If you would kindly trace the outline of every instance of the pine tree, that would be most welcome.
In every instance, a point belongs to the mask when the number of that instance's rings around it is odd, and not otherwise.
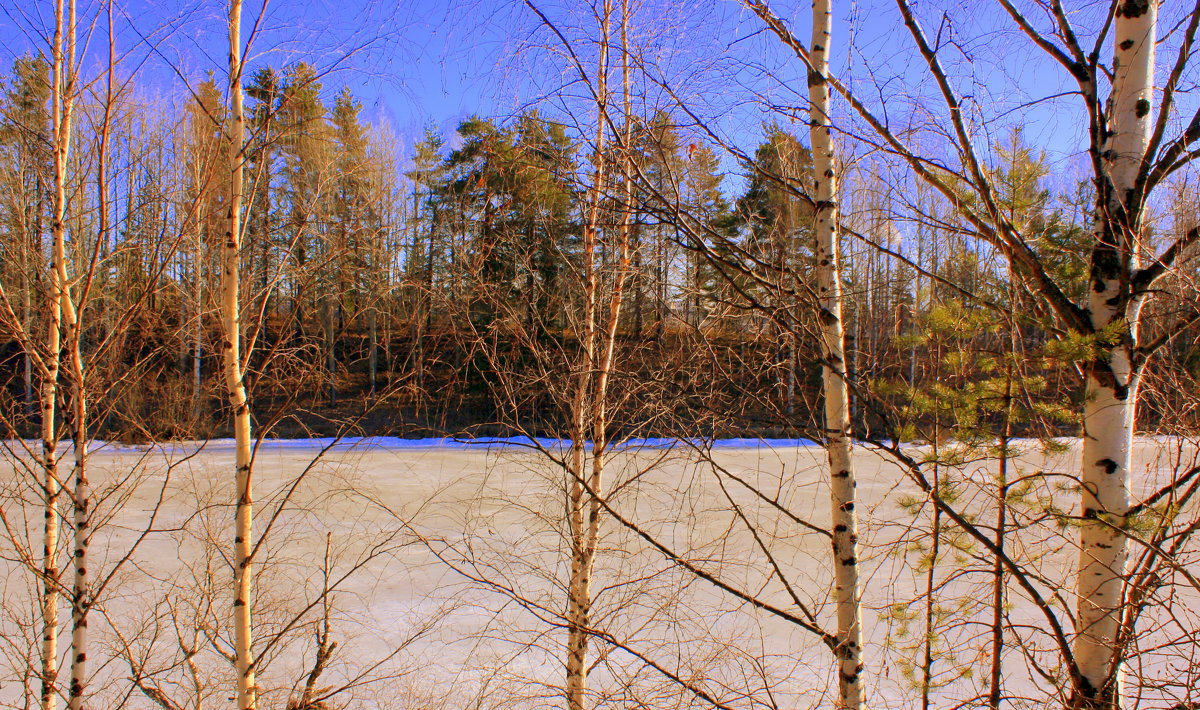
[[[332,160],[332,194],[328,202],[329,224],[326,237],[330,256],[324,270],[332,273],[328,287],[326,323],[326,367],[330,382],[330,404],[335,403],[337,397],[335,383],[337,333],[341,331],[345,312],[358,313],[366,306],[358,297],[369,292],[370,264],[368,260],[369,229],[372,219],[368,202],[368,143],[364,127],[359,122],[360,104],[345,87],[336,97],[330,117]]]
[[[800,367],[798,360],[800,349],[797,340],[799,333],[814,331],[809,313],[813,312],[811,290],[814,211],[806,197],[813,180],[812,154],[798,139],[778,126],[768,126],[765,140],[756,150],[753,164],[746,166],[749,172],[746,191],[735,203],[735,213],[741,233],[737,246],[742,263],[761,276],[757,279],[743,278],[743,291],[755,301],[759,317],[754,329],[769,332],[775,343],[775,364],[785,415],[794,415]]]
[[[443,180],[442,172],[444,140],[428,126],[423,139],[414,146],[411,170],[406,174],[412,185],[413,208],[408,229],[411,239],[404,267],[404,281],[409,317],[409,326],[415,386],[422,405],[425,401],[427,360],[425,348],[428,334],[432,328],[434,313],[433,305],[437,274],[446,272],[439,269],[440,255],[444,253],[440,236],[442,225],[448,221],[444,212],[440,212],[441,203],[439,188]]]
[[[269,318],[274,315],[271,297],[275,290],[271,284],[286,257],[277,253],[280,240],[275,196],[278,166],[276,160],[280,148],[278,137],[279,114],[283,97],[282,77],[271,66],[256,71],[244,92],[250,100],[248,124],[250,134],[246,175],[250,178],[247,193],[247,237],[257,250],[257,264],[253,265],[251,277],[256,289],[267,301],[264,305],[264,314]]]
[[[660,338],[672,313],[675,299],[671,283],[679,266],[677,262],[679,238],[674,224],[667,216],[678,213],[682,207],[685,172],[685,160],[680,133],[670,115],[664,111],[658,111],[646,121],[630,117],[632,137],[630,149],[641,176],[633,205],[633,260],[630,286],[631,290],[633,328],[636,333],[643,334],[649,319],[651,338]],[[637,209],[644,204],[648,209]]]
[[[315,69],[308,63],[300,62],[288,67],[283,74],[279,115],[280,152],[282,156],[281,213],[286,215],[281,237],[290,260],[292,298],[290,319],[301,341],[307,339],[311,313],[315,307],[324,336],[328,332],[330,316],[328,298],[330,289],[324,276],[329,244],[327,240],[327,209],[330,156],[329,130],[326,121],[326,110],[320,96],[321,86]]]
[[[733,219],[730,209],[721,191],[723,177],[720,172],[719,160],[714,150],[707,145],[693,143],[688,146],[684,175],[684,203],[686,211],[700,223],[702,234],[728,235]],[[687,256],[685,295],[686,299],[685,321],[694,327],[700,327],[711,312],[720,308],[712,301],[717,300],[720,280],[704,253],[713,247],[713,240],[707,240],[705,245],[690,245]]]
[[[514,162],[509,168],[512,194],[510,224],[511,236],[518,248],[517,260],[519,292],[518,300],[526,305],[524,321],[537,340],[558,329],[562,306],[561,277],[577,241],[577,227],[572,220],[575,194],[570,182],[575,170],[573,151],[562,125],[543,120],[535,110],[521,115],[513,129]]]

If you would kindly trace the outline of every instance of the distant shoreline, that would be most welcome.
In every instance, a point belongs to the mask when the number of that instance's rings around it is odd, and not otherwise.
[[[506,448],[545,449],[564,449],[570,446],[570,440],[541,437],[434,437],[412,438],[381,436],[358,437],[269,438],[257,443],[258,451],[334,451],[338,452],[380,450],[470,450]],[[771,438],[737,437],[717,439],[650,437],[624,439],[609,443],[613,450],[684,448],[734,450],[820,448],[821,443],[805,438]],[[234,448],[234,440],[230,438],[216,438],[205,440],[181,440],[131,444],[117,441],[94,440],[88,450],[94,453],[114,453],[158,450],[185,451],[217,451]],[[11,453],[18,453],[23,449],[41,452],[41,440],[10,440],[3,441],[4,448]],[[1135,437],[1140,441],[1161,441],[1178,437],[1148,434]],[[1079,437],[1054,437],[1054,441],[1069,446],[1080,442]],[[1010,441],[1015,445],[1035,443],[1039,439],[1027,438],[1014,439]],[[59,452],[72,450],[72,441],[63,439],[59,445]],[[916,441],[903,443],[906,448],[926,446],[929,442]],[[873,447],[876,443],[856,440],[855,447]],[[591,440],[584,447],[591,449]]]

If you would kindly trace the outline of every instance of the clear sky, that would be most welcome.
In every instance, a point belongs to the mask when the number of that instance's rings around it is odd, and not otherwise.
[[[244,12],[244,33],[259,27],[248,54],[249,72],[267,64],[280,67],[303,58],[325,73],[323,81],[328,98],[348,84],[363,101],[368,117],[387,120],[403,133],[411,133],[428,123],[451,128],[461,118],[476,112],[493,113],[501,78],[494,70],[503,61],[510,40],[503,31],[510,18],[496,17],[507,3],[479,3],[470,11],[465,3],[431,0],[384,2],[369,0],[273,0],[259,21],[262,3],[248,0]],[[224,2],[193,0],[158,2],[151,0],[116,0],[117,47],[124,73],[137,72],[139,85],[169,96],[182,78],[195,82],[211,71],[220,79],[226,68]],[[51,0],[4,0],[0,17],[0,61],[7,65],[17,56],[46,46],[54,19]],[[85,68],[97,68],[106,50],[105,21],[102,3],[84,0],[80,4],[80,32]]]
[[[472,113],[499,115],[514,112],[536,95],[553,93],[574,79],[546,30],[520,0],[286,0],[270,0],[248,58],[252,69],[267,64],[281,66],[303,58],[326,72],[325,85],[329,94],[349,84],[371,112],[388,117],[404,130],[430,122],[445,127]],[[117,43],[126,72],[138,71],[140,84],[161,87],[181,76],[195,81],[210,70],[220,75],[225,69],[225,3],[206,0],[159,2],[152,0],[116,0]],[[693,84],[673,87],[694,98],[707,91],[734,95],[731,86],[714,87],[701,70],[715,69],[731,45],[754,50],[751,16],[733,0],[635,0],[634,41],[662,79],[689,76]],[[52,0],[3,0],[0,4],[0,60],[8,62],[20,54],[46,46],[52,26]],[[590,57],[586,41],[594,40],[586,3],[581,0],[537,0],[537,4],[578,44],[574,49]],[[104,36],[103,4],[94,0],[80,1],[80,29],[93,70],[102,59]],[[262,3],[247,0],[244,19],[246,33],[257,23]]]
[[[271,0],[259,24],[260,0],[246,0],[245,29],[259,26],[249,57],[250,70],[268,64],[279,67],[303,58],[323,72],[327,100],[347,84],[363,102],[367,119],[389,123],[403,143],[411,143],[430,124],[449,137],[458,121],[474,113],[504,118],[549,95],[542,112],[586,122],[584,95],[558,41],[520,0]],[[720,134],[751,150],[764,122],[791,113],[799,119],[807,86],[799,64],[737,0],[633,0],[632,42],[647,74],[673,91]],[[943,48],[947,67],[966,98],[964,104],[983,146],[1005,137],[1012,125],[1024,125],[1029,142],[1045,148],[1060,174],[1075,172],[1085,137],[1077,100],[1057,95],[1072,88],[1063,70],[1030,46],[995,2],[988,0],[924,0],[916,4],[928,35]],[[834,55],[835,70],[894,125],[925,128],[945,122],[940,105],[892,0],[838,0]],[[225,72],[225,2],[209,0],[116,0],[119,51],[128,52],[122,71],[139,73],[139,84],[166,97],[176,95],[171,83]],[[0,0],[0,62],[45,44],[52,21],[52,0]],[[591,2],[580,0],[534,0],[565,34],[571,49],[590,62],[596,35]],[[81,0],[81,34],[91,37],[85,56],[94,70],[105,39],[101,2]],[[1071,5],[1084,42],[1108,0],[1081,0]],[[773,6],[807,38],[809,0],[775,0]],[[646,113],[672,103],[664,90],[651,84],[644,86],[636,109]],[[1171,27],[1171,14],[1181,11],[1170,1],[1162,3],[1163,27]],[[1034,25],[1047,28],[1049,19],[1025,2]]]

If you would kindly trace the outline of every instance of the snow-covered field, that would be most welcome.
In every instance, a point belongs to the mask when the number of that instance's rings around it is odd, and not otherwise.
[[[475,442],[376,440],[267,442],[256,455],[259,592],[256,607],[264,705],[281,708],[304,685],[324,611],[322,589],[329,589],[330,638],[340,645],[315,688],[354,686],[332,701],[339,707],[457,708],[539,708],[559,705],[566,580],[569,568],[563,522],[565,480],[554,442]],[[810,633],[783,617],[811,615],[817,625],[832,629],[827,537],[806,527],[828,524],[823,450],[798,441],[722,442],[710,448],[655,439],[615,451],[605,490],[626,526],[606,516],[596,578],[594,626],[609,637],[591,646],[596,707],[706,707],[668,674],[733,707],[829,708],[834,690],[829,651]],[[155,447],[98,446],[92,453],[92,477],[101,496],[92,570],[111,580],[102,592],[92,655],[102,706],[147,707],[143,692],[124,699],[132,676],[193,708],[197,681],[209,707],[225,706],[229,681],[227,632],[233,452],[227,441]],[[860,448],[856,455],[861,498],[866,652],[873,708],[919,706],[919,663],[924,651],[931,508],[911,479],[887,455]],[[944,527],[934,571],[934,707],[953,707],[985,692],[989,657],[991,558],[981,546],[951,526]],[[1011,479],[1030,477],[1010,503],[1019,529],[1008,542],[1011,554],[1035,574],[1033,583],[1069,631],[1075,531],[1058,514],[1075,506],[1076,443],[1050,456],[1028,441]],[[1139,707],[1170,707],[1192,683],[1196,590],[1172,577],[1160,595],[1171,607],[1148,606],[1144,647],[1159,646],[1129,666],[1170,686],[1143,698]],[[1006,691],[1018,696],[1012,707],[1041,707],[1054,688],[1032,668],[1059,673],[1046,617],[1010,579],[1005,657]],[[22,658],[32,652],[37,631],[28,601],[32,582],[11,542],[5,543],[2,701],[20,704]],[[2,470],[5,519],[20,544],[39,549],[41,512],[14,444]],[[996,460],[983,458],[938,470],[957,506],[987,525],[994,516]],[[1136,447],[1137,496],[1197,464],[1197,448],[1176,440],[1142,439]],[[760,608],[670,562],[664,549],[759,603]],[[1167,639],[1185,639],[1181,647],[1160,645]]]

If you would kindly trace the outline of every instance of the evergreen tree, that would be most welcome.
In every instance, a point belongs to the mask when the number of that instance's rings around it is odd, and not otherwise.
[[[456,130],[463,143],[447,155],[443,167],[443,181],[439,191],[453,215],[452,228],[462,240],[463,250],[451,249],[451,269],[466,286],[465,298],[468,317],[478,326],[487,326],[499,315],[498,310],[504,304],[511,304],[514,299],[515,263],[514,244],[504,238],[501,212],[511,205],[511,198],[505,166],[511,163],[515,152],[510,137],[490,120],[472,116],[460,123]]]
[[[700,233],[716,235],[715,239],[706,240],[706,245],[691,245],[687,257],[687,323],[699,327],[709,314],[720,307],[713,301],[726,300],[720,293],[722,280],[704,254],[704,246],[711,248],[732,235],[733,216],[721,190],[722,176],[719,170],[719,159],[711,146],[694,144],[689,145],[685,171],[684,189],[686,209],[701,226]]]
[[[326,120],[326,110],[320,96],[321,86],[314,68],[304,61],[286,68],[283,76],[279,120],[282,186],[282,213],[286,215],[286,226],[281,234],[291,260],[292,310],[290,316],[299,336],[305,337],[310,321],[310,312],[316,305],[321,308],[320,321],[327,326],[329,318],[326,299],[329,288],[322,275],[328,254],[326,201],[328,197],[327,183],[330,160],[329,130]]]
[[[466,246],[464,256],[473,285],[471,317],[482,326],[500,317],[514,318],[541,328],[555,320],[558,279],[570,249],[574,194],[570,183],[574,169],[569,141],[561,127],[544,122],[535,112],[521,115],[510,129],[501,129],[492,122],[475,118],[462,122],[458,130],[463,145],[447,155],[441,168],[442,182],[436,191],[444,205],[454,212]]]
[[[562,309],[561,276],[578,245],[578,226],[574,221],[576,195],[571,183],[576,168],[572,146],[562,125],[545,121],[535,112],[529,112],[519,117],[514,130],[515,163],[511,166],[513,199],[512,229],[514,241],[520,246],[518,283],[520,301],[526,305],[525,322],[538,335],[557,330]]]
[[[812,158],[810,150],[795,137],[778,126],[768,126],[764,142],[756,149],[753,164],[746,166],[749,172],[746,192],[736,201],[735,212],[741,233],[736,246],[742,267],[758,274],[756,279],[742,273],[737,287],[753,301],[752,306],[758,315],[756,329],[774,339],[775,361],[784,414],[794,415],[800,370],[799,353],[816,351],[810,347],[799,348],[797,339],[800,332],[817,332],[812,320],[816,310],[811,288],[814,210],[804,196],[812,182]]]
[[[256,289],[269,300],[274,289],[270,287],[282,257],[278,256],[280,239],[274,195],[277,172],[276,157],[279,151],[278,138],[278,122],[282,99],[282,79],[277,71],[269,66],[254,73],[245,89],[246,95],[250,101],[248,113],[249,145],[247,151],[247,234],[255,253],[250,279]],[[268,301],[265,315],[272,315],[271,303]]]
[[[342,328],[346,313],[359,314],[369,307],[365,300],[371,297],[372,272],[371,251],[374,224],[378,223],[378,206],[371,206],[368,157],[368,141],[365,129],[359,122],[361,106],[347,87],[337,94],[331,114],[333,187],[329,208],[330,225],[327,233],[333,261],[325,268],[332,272],[330,299],[328,367],[331,372],[335,369],[335,339]]]
[[[631,289],[633,330],[643,334],[647,317],[652,325],[652,337],[659,337],[683,288],[671,289],[672,279],[678,285],[683,279],[674,278],[687,267],[678,263],[678,235],[672,217],[684,209],[683,200],[685,165],[680,134],[669,114],[661,110],[647,120],[635,120],[632,132],[633,159],[642,178],[634,196],[632,244],[633,252]]]
[[[443,154],[444,140],[430,127],[426,127],[423,139],[413,147],[412,167],[406,174],[412,185],[413,207],[410,227],[411,241],[404,269],[413,296],[411,300],[414,326],[421,324],[430,316],[429,301],[433,293],[436,277],[439,272],[439,254],[443,251],[439,237],[440,222],[445,221],[445,215],[439,220],[440,199],[438,192],[442,182]]]

